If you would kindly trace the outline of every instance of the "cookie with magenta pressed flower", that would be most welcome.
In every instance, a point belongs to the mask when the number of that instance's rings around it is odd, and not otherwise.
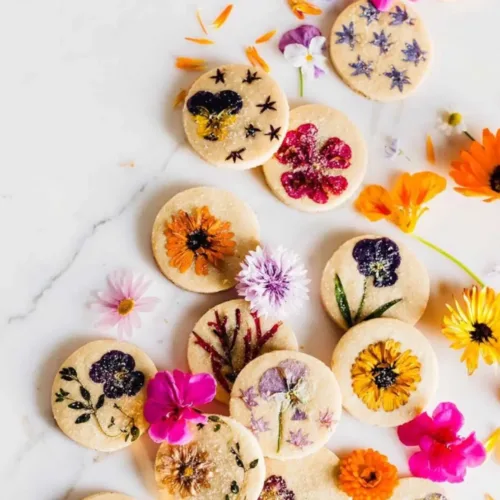
[[[233,419],[217,415],[209,415],[207,424],[198,424],[194,431],[192,440],[184,444],[174,445],[165,442],[159,448],[155,463],[155,477],[161,500],[177,500],[193,498],[207,500],[214,500],[243,498],[249,500],[257,500],[262,489],[265,475],[265,463],[259,444],[250,431]]]
[[[143,415],[147,384],[156,372],[155,366],[149,357],[137,347],[129,343],[110,340],[101,340],[86,344],[70,355],[61,366],[54,380],[51,397],[53,414],[57,424],[67,436],[81,445],[95,450],[109,452],[129,446],[143,434],[149,426]]]
[[[309,355],[293,351],[276,351],[262,355],[251,362],[240,372],[233,386],[230,401],[230,415],[250,430],[259,442],[265,457],[282,460],[303,458],[316,452],[326,443],[334,431],[341,415],[341,393],[335,376],[323,362]]]
[[[295,460],[280,460],[266,459],[266,478],[260,500],[272,499],[295,500],[347,500],[351,498],[338,489],[335,478],[337,473],[339,459],[335,454],[326,448],[322,448],[314,454]]]
[[[403,99],[417,89],[428,73],[432,54],[432,44],[424,24],[413,8],[401,1],[395,1],[387,11],[379,11],[370,0],[360,0],[349,4],[336,20],[333,26],[330,39],[330,53],[333,65],[339,75],[352,90],[370,99],[378,101],[390,101]]]
[[[260,229],[256,216],[250,207],[230,192],[210,187],[197,187],[181,192],[168,201],[162,208],[155,219],[152,234],[152,246],[155,259],[162,273],[176,285],[187,290],[202,293],[213,293],[229,289],[235,285],[235,278],[247,253],[258,246]]]
[[[399,320],[379,318],[361,323],[348,330],[341,338],[333,353],[332,368],[340,386],[344,408],[357,419],[368,424],[384,427],[395,427],[410,421],[424,411],[437,389],[438,379],[438,366],[436,354],[426,337],[415,328]]]
[[[430,284],[427,270],[412,252],[402,244],[389,238],[370,235],[363,235],[347,241],[335,252],[325,267],[321,282],[321,295],[324,306],[330,316],[340,327],[347,329],[363,321],[380,317],[395,318],[415,325],[425,311],[430,296]]]
[[[85,498],[85,499],[82,500],[135,500],[131,497],[120,493],[112,492],[101,492],[103,493],[98,493]]]
[[[394,491],[391,500],[406,500],[410,499],[421,500],[451,500],[451,497],[448,495],[444,486],[429,480],[420,478],[411,477],[400,479],[399,484]]]
[[[282,321],[260,315],[251,311],[250,304],[242,298],[222,303],[212,308],[199,319],[190,335],[188,346],[188,363],[192,373],[209,373],[217,380],[217,392],[216,397],[220,402],[228,403],[231,390],[238,375],[245,366],[260,355],[277,350],[297,350],[298,346],[295,334],[289,326]]]
[[[277,151],[285,135],[288,123],[289,109],[287,98],[277,83],[265,72],[261,69],[243,65],[225,65],[214,69],[201,76],[192,86],[186,98],[183,113],[184,128],[188,140],[194,150],[206,161],[214,166],[242,170],[249,169],[263,164]]]
[[[343,113],[326,106],[314,104],[299,107],[291,110],[289,129],[281,146],[274,156],[264,166],[264,172],[268,185],[278,199],[295,209],[307,212],[318,212],[333,209],[348,200],[358,188],[362,181],[366,172],[367,158],[366,144],[360,131]]]

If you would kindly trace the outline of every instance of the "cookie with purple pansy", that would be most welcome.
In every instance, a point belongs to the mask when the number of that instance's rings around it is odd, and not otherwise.
[[[274,194],[284,203],[298,210],[308,212],[320,212],[335,208],[350,198],[360,185],[365,175],[367,160],[367,153],[364,138],[359,130],[343,113],[323,105],[307,105],[296,108],[291,112],[289,129],[281,146],[273,158],[264,165],[264,171],[268,185]]]

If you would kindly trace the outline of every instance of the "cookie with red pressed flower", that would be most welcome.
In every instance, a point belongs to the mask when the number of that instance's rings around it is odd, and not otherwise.
[[[349,199],[360,185],[366,172],[367,158],[366,144],[359,130],[343,113],[322,105],[306,105],[291,110],[289,129],[281,146],[274,156],[264,166],[264,173],[269,187],[282,202],[298,210],[309,212],[318,212],[333,209]]]
[[[157,263],[162,273],[176,285],[187,290],[202,293],[213,293],[229,289],[235,285],[235,278],[240,269],[240,265],[247,253],[258,246],[260,229],[256,216],[250,207],[230,192],[210,187],[197,187],[179,193],[166,203],[155,218],[152,234],[152,248]]]
[[[277,151],[285,135],[288,123],[289,109],[287,98],[277,83],[263,69],[242,65],[225,65],[214,69],[201,76],[192,86],[186,98],[183,111],[183,119],[186,136],[193,149],[206,161],[214,166],[242,170],[249,169],[263,164]]]
[[[414,498],[420,500],[451,500],[451,497],[447,493],[445,487],[441,484],[426,479],[412,477],[408,478],[400,479],[399,484],[394,491],[391,500],[405,500]]]
[[[323,447],[335,430],[341,415],[341,394],[336,378],[326,365],[316,358],[300,352],[290,351],[274,351],[258,357],[249,363],[239,374],[233,386],[230,401],[230,415],[251,430],[257,439],[266,457],[280,460],[297,459],[313,454]]]
[[[143,412],[148,382],[156,374],[156,367],[145,353],[132,344],[110,340],[101,340],[86,344],[69,356],[61,366],[54,380],[51,397],[53,414],[57,424],[67,436],[81,445],[95,450],[109,452],[129,446],[145,432],[149,426],[144,417]]]
[[[336,20],[333,26],[330,39],[330,54],[334,68],[345,83],[356,92],[370,99],[378,101],[391,101],[405,98],[414,91],[423,81],[429,70],[432,53],[432,44],[423,22],[414,10],[407,4],[401,1],[395,1],[387,11],[381,11],[369,0],[358,0],[348,5]]]
[[[264,317],[252,312],[249,303],[241,298],[222,303],[212,308],[200,318],[194,327],[189,338],[188,351],[188,363],[192,373],[209,373],[214,376],[217,381],[217,399],[225,403],[229,403],[229,396],[236,377],[246,365],[257,357],[268,352],[280,350],[297,350],[298,346],[295,334],[288,325],[281,321],[268,317]]]
[[[133,498],[126,495],[120,494],[122,493],[108,492],[104,492],[102,493],[98,493],[85,498],[85,499],[82,500],[134,500]]]

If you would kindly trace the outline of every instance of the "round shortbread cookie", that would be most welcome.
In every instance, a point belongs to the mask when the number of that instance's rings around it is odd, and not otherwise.
[[[133,498],[126,495],[120,494],[122,493],[108,492],[101,492],[103,493],[98,493],[85,498],[82,500],[134,500]]]
[[[230,415],[251,430],[257,438],[265,456],[281,460],[302,458],[319,450],[328,440],[334,431],[341,414],[341,395],[339,386],[333,373],[319,360],[303,353],[291,351],[275,351],[256,358],[242,370],[233,387],[230,402]]]
[[[381,12],[368,0],[359,0],[349,5],[339,16],[333,26],[330,41],[330,52],[334,68],[347,85],[357,92],[370,99],[380,101],[391,101],[405,98],[419,86],[428,72],[431,59],[432,47],[429,36],[422,22],[414,10],[401,1],[396,1],[387,12]]]
[[[181,192],[168,201],[159,212],[154,223],[152,234],[152,247],[157,264],[165,276],[178,286],[187,290],[202,293],[212,293],[229,289],[235,285],[235,278],[247,253],[258,246],[260,229],[256,216],[248,205],[229,192],[209,187],[198,187]]]
[[[236,377],[247,364],[260,355],[277,350],[298,350],[298,345],[295,335],[291,329],[281,321],[263,317],[251,312],[249,303],[241,298],[219,304],[204,314],[196,324],[189,338],[188,351],[188,361],[190,369],[193,373],[209,373],[214,376],[217,381],[217,390],[216,399],[228,404],[231,390]]]
[[[269,159],[278,149],[286,132],[289,116],[289,106],[286,96],[277,83],[262,70],[243,65],[225,65],[214,69],[203,75],[193,84],[186,98],[183,113],[184,129],[191,146],[203,159],[215,166],[243,170],[259,166]]]
[[[421,318],[425,311],[430,296],[430,283],[426,268],[407,247],[388,238],[371,235],[363,235],[347,241],[336,251],[325,267],[321,282],[321,293],[322,301],[328,313],[339,326],[346,329],[362,321],[382,316],[401,320],[413,325]]]
[[[178,446],[163,443],[158,451],[155,464],[155,476],[162,500],[176,500],[194,498],[206,500],[220,500],[226,498],[240,498],[250,500],[257,500],[261,491],[265,476],[265,461],[257,441],[250,432],[237,422],[227,417],[211,415],[206,425],[199,424],[193,439],[189,444]]]
[[[391,500],[451,500],[451,497],[448,496],[442,484],[438,484],[426,479],[416,478],[413,477],[400,479],[399,484],[394,491]]]
[[[412,326],[398,320],[381,318],[367,321],[355,326],[344,334],[334,350],[332,362],[332,369],[337,378],[341,390],[343,406],[353,416],[364,423],[385,427],[394,427],[408,422],[423,412],[436,391],[438,382],[438,367],[436,354],[426,337]]]
[[[57,424],[67,436],[81,445],[95,450],[108,452],[117,450],[128,446],[147,430],[148,424],[143,417],[143,408],[146,397],[146,389],[148,382],[156,373],[155,365],[147,355],[132,344],[111,340],[102,340],[89,343],[74,352],[62,365],[54,381],[52,389],[52,411]]]
[[[350,500],[348,496],[337,488],[336,481],[336,471],[339,461],[336,455],[325,447],[317,452],[304,458],[295,460],[278,460],[266,459],[266,478],[260,500],[274,499],[301,500]]]
[[[290,114],[289,130],[283,143],[276,154],[264,165],[264,171],[268,185],[276,196],[284,203],[296,209],[307,212],[318,212],[333,209],[351,197],[360,185],[366,172],[367,154],[365,142],[359,130],[343,113],[323,105],[304,105],[294,109]]]

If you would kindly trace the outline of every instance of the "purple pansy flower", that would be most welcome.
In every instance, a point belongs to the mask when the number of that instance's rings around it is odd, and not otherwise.
[[[283,477],[275,475],[272,475],[266,479],[259,500],[266,500],[270,499],[281,500],[296,500],[295,494],[292,490],[288,489],[287,483]]]
[[[296,360],[289,359],[281,362],[277,367],[266,370],[262,376],[259,383],[259,391],[263,398],[267,400],[274,396],[281,400],[288,399],[293,406],[301,401],[301,390],[303,385],[304,379],[308,372],[307,366]]]

